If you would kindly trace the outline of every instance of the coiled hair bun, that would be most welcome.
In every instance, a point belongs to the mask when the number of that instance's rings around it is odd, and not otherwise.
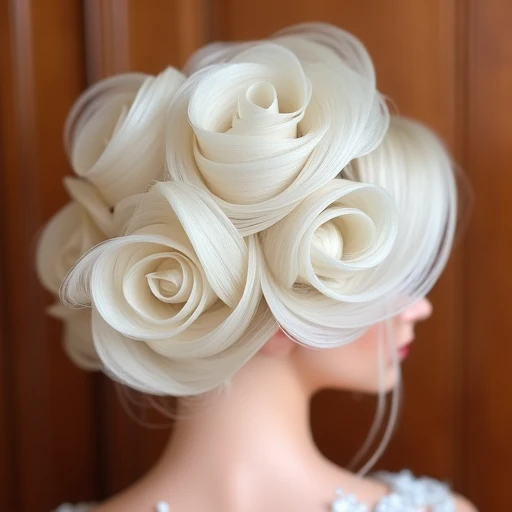
[[[120,75],[95,84],[76,101],[66,125],[66,147],[76,177],[65,179],[72,201],[49,222],[41,238],[38,253],[38,270],[43,285],[56,295],[60,291],[63,302],[49,311],[66,323],[66,349],[75,362],[86,369],[101,368],[116,380],[136,389],[160,395],[195,396],[227,382],[280,327],[298,342],[314,348],[334,347],[357,339],[370,325],[394,315],[430,290],[447,262],[456,221],[456,188],[450,159],[441,143],[428,129],[413,121],[391,116],[377,87],[372,62],[363,45],[353,36],[328,24],[295,25],[262,42],[212,44],[196,53],[182,72],[170,68],[155,77],[138,74]]]

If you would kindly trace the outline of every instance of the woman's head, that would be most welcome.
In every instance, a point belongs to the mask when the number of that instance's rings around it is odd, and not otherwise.
[[[41,240],[38,271],[53,293],[59,285],[66,305],[85,307],[88,331],[67,348],[76,361],[87,356],[87,368],[100,364],[116,379],[136,389],[157,394],[185,396],[201,394],[226,382],[254,355],[273,346],[282,331],[301,344],[292,352],[306,373],[332,359],[332,373],[337,364],[338,386],[371,391],[370,377],[381,337],[384,364],[389,356],[386,338],[405,342],[413,322],[404,320],[435,283],[449,255],[455,222],[456,196],[452,168],[442,145],[429,130],[412,121],[390,115],[377,88],[372,63],[363,46],[349,34],[324,24],[295,26],[264,43],[231,44],[201,52],[192,60],[190,77],[170,68],[156,77],[129,75],[105,80],[88,91],[72,111],[66,127],[69,159],[79,178],[67,181],[74,216],[59,214],[50,223]],[[76,316],[56,307],[53,312],[71,326]],[[331,375],[328,365],[315,377]],[[388,323],[395,337],[379,327]]]

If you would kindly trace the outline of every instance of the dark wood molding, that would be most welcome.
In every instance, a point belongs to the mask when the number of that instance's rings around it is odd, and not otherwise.
[[[466,459],[465,474],[472,497],[480,510],[508,510],[512,508],[512,497],[509,490],[509,480],[512,449],[510,434],[512,430],[512,382],[510,378],[512,355],[511,330],[511,307],[512,273],[510,268],[512,203],[509,198],[512,188],[510,137],[512,130],[512,99],[510,92],[512,85],[512,33],[508,22],[512,17],[512,4],[505,0],[489,0],[485,2],[469,0],[468,4],[467,135],[467,155],[466,164],[477,198],[466,245],[467,268],[466,275],[468,296],[465,387],[467,410],[464,420]]]
[[[1,78],[2,125],[1,136],[3,177],[2,190],[6,200],[2,203],[2,217],[9,220],[3,226],[4,243],[2,247],[6,267],[4,297],[7,302],[6,329],[9,334],[10,393],[14,404],[12,426],[15,437],[16,457],[9,469],[19,489],[17,510],[50,510],[60,501],[93,497],[94,491],[91,487],[95,445],[85,446],[83,440],[93,428],[89,418],[90,377],[74,369],[61,350],[59,325],[45,315],[49,298],[39,284],[35,270],[35,253],[38,233],[46,219],[64,203],[65,195],[61,183],[62,176],[69,172],[62,146],[62,127],[68,110],[84,85],[84,58],[81,1],[49,0],[43,4],[29,0],[10,0],[9,5],[8,32],[9,54],[4,60],[8,71]],[[82,407],[76,412],[70,405],[78,398]],[[72,420],[78,423],[70,428]]]
[[[33,489],[34,500],[23,498],[22,507],[36,504],[35,499],[49,503],[49,490],[35,468],[42,468],[50,456],[48,443],[42,443],[40,439],[47,439],[50,433],[45,422],[40,420],[46,415],[44,408],[48,401],[47,354],[43,343],[29,343],[45,335],[44,314],[40,307],[42,292],[37,282],[30,251],[33,246],[33,238],[40,224],[40,207],[37,187],[39,168],[37,157],[37,136],[35,104],[35,88],[33,70],[33,44],[32,8],[30,0],[10,1],[11,54],[10,95],[12,106],[9,133],[4,133],[8,138],[7,156],[8,160],[6,185],[7,199],[5,206],[9,220],[7,235],[6,257],[9,270],[6,286],[10,302],[9,308],[8,329],[11,335],[11,351],[14,381],[16,427],[17,431],[18,482],[22,489]],[[28,211],[23,211],[25,204],[33,205]],[[32,290],[27,297],[23,290]],[[24,320],[30,314],[30,322]],[[30,459],[33,465],[26,465]]]
[[[10,122],[13,118],[11,96],[12,82],[6,78],[12,76],[11,39],[10,14],[11,6],[6,1],[0,4],[0,75],[5,78],[0,85],[0,455],[0,510],[19,510],[20,504],[21,486],[15,477],[19,474],[18,463],[18,443],[17,434],[18,419],[16,414],[14,380],[12,369],[12,345],[9,341],[11,337],[9,329],[10,325],[8,321],[10,314],[6,292],[9,272],[7,253],[9,215],[6,207],[8,193],[7,189],[9,166],[8,154],[9,149],[8,134]]]
[[[118,73],[127,71],[130,67],[129,56],[128,0],[88,0],[84,5],[85,38],[87,78],[88,83],[92,83],[102,78]]]

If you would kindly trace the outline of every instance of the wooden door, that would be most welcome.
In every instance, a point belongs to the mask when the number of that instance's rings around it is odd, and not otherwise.
[[[474,500],[484,510],[507,510],[512,508],[512,497],[508,491],[512,445],[510,434],[512,430],[512,383],[509,378],[512,355],[511,332],[512,324],[510,315],[512,280],[508,255],[512,246],[512,205],[508,197],[512,189],[512,177],[509,170],[512,164],[512,148],[510,144],[512,99],[509,93],[512,83],[512,35],[506,20],[512,18],[512,4],[504,0],[479,1],[471,0],[467,6],[466,20],[467,44],[465,106],[461,120],[464,136],[464,155],[463,164],[471,178],[476,198],[471,227],[465,244],[465,340],[459,363],[463,369],[462,395],[464,399],[460,421],[460,433],[463,445],[461,463],[464,467],[462,484],[469,489]]]
[[[420,328],[413,355],[404,367],[405,401],[399,428],[379,467],[391,469],[409,468],[450,481],[483,510],[509,510],[512,500],[507,490],[509,461],[512,457],[512,411],[509,372],[512,356],[510,308],[512,281],[509,263],[512,212],[509,144],[512,79],[512,37],[508,28],[512,6],[507,0],[294,0],[260,0],[256,2],[233,0],[1,0],[0,5],[0,251],[0,511],[47,511],[60,502],[100,499],[128,485],[151,465],[166,439],[167,430],[146,429],[131,420],[119,402],[114,386],[101,376],[82,373],[67,360],[59,344],[60,326],[43,313],[50,299],[39,286],[33,269],[35,240],[43,223],[66,201],[61,179],[70,172],[62,147],[62,127],[70,105],[87,84],[114,73],[133,70],[155,73],[167,65],[181,66],[194,50],[209,41],[259,38],[292,23],[316,20],[332,22],[354,33],[366,44],[375,61],[380,89],[394,101],[400,113],[420,119],[439,132],[474,185],[475,205],[471,225],[432,297],[435,317]],[[315,399],[313,422],[318,444],[331,458],[344,465],[358,449],[370,425],[375,403],[373,399],[337,393],[324,393]],[[130,408],[141,418],[144,412],[131,402]]]

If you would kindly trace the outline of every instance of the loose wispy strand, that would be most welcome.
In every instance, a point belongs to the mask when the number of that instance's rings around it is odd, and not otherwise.
[[[391,342],[394,341],[391,323],[389,321],[384,323],[385,331],[384,341],[388,341],[388,347],[390,354],[391,352],[394,373],[397,377],[397,381],[391,393],[391,401],[388,421],[381,440],[371,456],[367,461],[356,473],[360,476],[364,476],[373,468],[382,455],[389,444],[396,427],[401,405],[401,370],[396,349]],[[384,344],[379,341],[379,345]],[[380,358],[382,354],[379,350]]]
[[[363,444],[356,454],[348,464],[347,468],[354,471],[362,460],[367,454],[375,441],[385,419],[387,402],[386,399],[385,382],[384,380],[386,367],[384,354],[385,328],[382,323],[378,329],[378,380],[377,384],[378,394],[377,405],[370,429]]]

